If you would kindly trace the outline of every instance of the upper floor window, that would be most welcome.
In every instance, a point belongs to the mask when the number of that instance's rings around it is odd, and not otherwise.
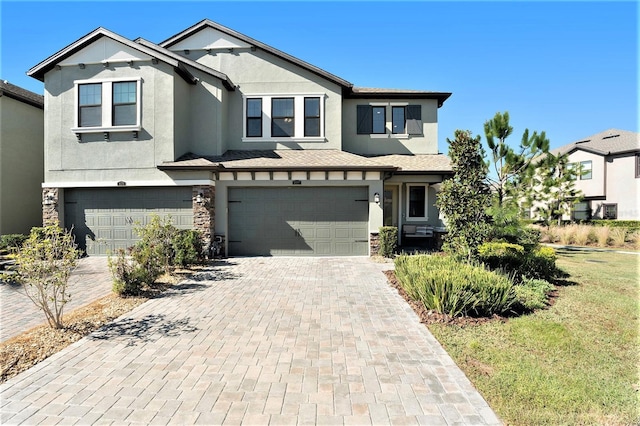
[[[284,137],[288,140],[313,141],[322,141],[324,137],[324,95],[293,95],[287,96],[261,95],[252,95],[245,98],[244,107],[244,118],[243,140],[252,142],[280,140]]]
[[[636,178],[640,178],[640,154],[636,154],[635,157],[635,176]]]
[[[94,127],[102,125],[102,84],[98,83],[94,83],[92,84],[83,84],[78,86],[78,123],[80,127]]]
[[[428,199],[427,193],[428,185],[422,184],[407,184],[407,221],[416,220],[428,220],[428,207],[427,203]]]
[[[246,137],[262,137],[262,98],[250,98],[246,100]]]
[[[320,136],[320,98],[316,97],[305,97],[304,102],[304,115],[305,119],[304,126],[304,137],[314,136]]]
[[[387,133],[387,105],[391,105],[391,133],[399,135],[423,135],[422,126],[421,105],[395,105],[389,103],[382,105],[374,104],[357,106],[357,134],[366,135]]]
[[[75,126],[73,130],[77,133],[81,133],[105,131],[116,131],[141,130],[141,103],[140,99],[141,79],[132,80],[117,80],[113,79],[76,81],[76,109]]]
[[[566,168],[573,174],[572,179],[575,180],[588,180],[592,179],[592,163],[591,159],[586,161],[577,162],[573,163],[569,163]]]
[[[295,133],[294,120],[295,116],[294,109],[294,98],[272,98],[272,122],[271,135],[275,137],[292,137]]]

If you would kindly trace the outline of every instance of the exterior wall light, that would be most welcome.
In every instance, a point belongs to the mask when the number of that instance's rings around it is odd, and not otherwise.
[[[380,197],[379,193],[376,192],[374,195],[374,201],[376,204],[380,204]]]

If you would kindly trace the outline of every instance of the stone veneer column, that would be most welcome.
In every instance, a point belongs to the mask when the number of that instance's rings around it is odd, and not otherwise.
[[[202,233],[204,241],[204,245],[205,253],[209,253],[209,249],[213,240],[215,219],[215,186],[204,185],[202,186],[193,186],[192,190],[193,210],[193,220],[194,228]]]
[[[380,242],[379,233],[370,233],[370,256],[374,256],[379,254],[380,246]]]
[[[43,226],[53,225],[56,224],[60,224],[59,209],[59,188],[43,188],[42,193],[42,200]]]

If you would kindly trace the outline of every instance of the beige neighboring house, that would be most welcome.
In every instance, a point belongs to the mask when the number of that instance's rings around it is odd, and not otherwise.
[[[576,205],[571,220],[600,219],[640,220],[640,133],[615,129],[610,129],[605,131],[574,142],[551,151],[555,154],[564,153],[568,154],[569,163],[582,170],[582,175],[576,178],[576,188],[582,191],[583,201]]]
[[[148,222],[152,214],[170,215],[177,227],[200,229],[208,242],[219,241],[227,255],[298,256],[366,256],[377,251],[379,228],[384,224],[408,227],[412,234],[425,236],[443,226],[435,204],[438,183],[452,173],[449,159],[437,150],[438,111],[452,93],[415,90],[361,88],[324,70],[215,22],[206,19],[157,44],[140,38],[133,41],[103,28],[94,30],[33,67],[27,74],[45,83],[45,176],[43,192],[45,222],[55,220],[72,229],[80,245],[90,255],[103,255],[110,250],[127,247],[134,243],[133,224]],[[372,73],[394,71],[371,69]]]
[[[0,84],[0,235],[20,233],[28,234],[33,226],[42,226],[42,210],[41,185],[44,179],[44,100],[42,96],[2,80]]]

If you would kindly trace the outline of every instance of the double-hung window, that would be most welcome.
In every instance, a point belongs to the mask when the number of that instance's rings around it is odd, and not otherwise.
[[[113,79],[75,81],[76,95],[76,111],[75,124],[73,131],[77,133],[132,131],[137,131],[141,129],[141,78],[127,80]]]
[[[581,161],[580,164],[580,179],[583,180],[588,180],[592,179],[592,162],[593,161],[590,160],[586,161]]]
[[[305,97],[304,100],[304,137],[320,137],[320,97]]]
[[[428,184],[407,184],[407,201],[406,205],[407,211],[407,220],[410,221],[422,220],[423,221],[428,219],[428,207],[427,203],[428,199]]]
[[[294,110],[294,98],[272,98],[272,118],[271,135],[275,137],[290,137],[294,136],[295,123]]]
[[[250,98],[246,100],[246,137],[262,137],[262,98]]]
[[[325,112],[324,95],[316,94],[295,94],[287,95],[253,94],[244,98],[243,113],[244,117],[243,140],[247,142],[266,142],[286,140],[305,142],[324,142],[324,118]]]
[[[405,107],[401,106],[392,106],[392,134],[406,134],[405,127]]]
[[[98,83],[91,83],[89,84],[82,84],[78,86],[78,125],[81,127],[98,127],[102,126],[102,84]]]

